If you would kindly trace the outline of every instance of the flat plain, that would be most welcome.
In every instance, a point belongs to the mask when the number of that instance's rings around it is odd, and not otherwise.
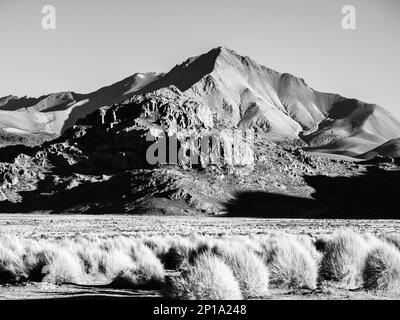
[[[145,236],[172,235],[186,236],[195,234],[208,236],[266,234],[277,231],[295,234],[309,234],[315,236],[330,233],[341,228],[350,228],[358,232],[366,232],[374,234],[387,233],[400,233],[400,220],[394,220],[320,219],[272,219],[252,218],[181,216],[145,216],[123,215],[58,215],[12,214],[1,214],[0,219],[0,232],[14,235],[18,237],[36,239],[40,238],[53,239],[60,237],[68,237],[79,235],[97,234],[103,237],[114,236]]]

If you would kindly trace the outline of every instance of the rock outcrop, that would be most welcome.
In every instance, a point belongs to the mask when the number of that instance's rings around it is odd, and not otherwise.
[[[367,152],[390,140],[400,138],[400,122],[380,106],[342,97],[336,94],[318,92],[307,85],[304,80],[287,73],[280,73],[257,63],[249,57],[242,56],[231,50],[223,47],[218,47],[202,55],[190,58],[165,74],[147,73],[138,73],[121,81],[88,94],[80,94],[72,92],[55,93],[38,98],[18,98],[9,96],[0,99],[0,128],[10,134],[40,134],[60,135],[77,122],[99,108],[123,102],[130,98],[174,86],[186,96],[197,101],[208,110],[206,115],[230,128],[253,129],[267,137],[271,135],[280,139],[302,139],[310,147],[307,151],[342,155],[354,157]]]
[[[66,192],[70,195],[63,208],[71,210],[75,202],[85,201],[93,196],[82,196],[99,185],[112,186],[120,179],[124,180],[131,175],[132,170],[144,173],[143,179],[162,179],[162,193],[158,186],[153,186],[163,195],[166,189],[174,190],[171,194],[180,194],[183,198],[187,197],[188,189],[194,189],[189,183],[185,183],[176,178],[161,177],[156,174],[159,167],[170,166],[177,168],[175,174],[181,177],[188,170],[205,170],[209,167],[237,174],[249,174],[254,167],[254,134],[252,130],[245,131],[226,127],[214,122],[211,110],[201,102],[183,95],[181,91],[173,86],[152,92],[134,96],[121,103],[101,108],[80,121],[59,138],[34,148],[19,146],[4,148],[0,159],[1,201],[0,210],[18,211],[37,210],[43,205],[39,199],[47,198],[48,206],[62,198]],[[151,196],[155,191],[144,193],[146,198]],[[183,185],[186,189],[180,187],[176,190],[171,186]],[[204,208],[199,199],[196,205]],[[88,204],[88,208],[93,211],[93,206]],[[161,157],[163,148],[165,157]],[[151,182],[142,181],[145,185]]]
[[[203,55],[189,59],[166,74],[137,74],[86,96],[68,92],[46,96],[34,105],[15,110],[14,98],[0,99],[0,127],[7,133],[50,132],[58,137],[35,146],[13,145],[0,148],[0,212],[106,213],[169,214],[245,214],[249,200],[246,195],[241,204],[238,193],[259,191],[264,201],[250,201],[252,210],[273,216],[276,212],[290,216],[294,208],[285,206],[292,202],[300,204],[294,209],[308,216],[324,216],[328,207],[330,213],[346,215],[348,208],[337,204],[342,193],[338,191],[331,205],[324,186],[332,182],[335,190],[347,189],[341,181],[359,181],[363,191],[365,179],[358,179],[363,175],[372,176],[375,185],[382,182],[373,170],[392,169],[397,161],[357,162],[342,155],[354,156],[400,134],[400,123],[381,107],[312,90],[303,80],[288,74],[281,74],[225,48],[216,48]],[[397,140],[373,150],[372,154],[391,156],[398,155]],[[329,157],[318,156],[305,150],[337,154]],[[324,200],[316,206],[313,201],[318,197]]]

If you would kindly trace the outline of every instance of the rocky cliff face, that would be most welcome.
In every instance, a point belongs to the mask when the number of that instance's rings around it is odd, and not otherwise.
[[[57,139],[32,148],[19,146],[4,148],[0,160],[0,195],[1,199],[0,210],[13,211],[36,210],[41,198],[54,199],[62,198],[63,194],[72,192],[72,199],[66,200],[65,208],[71,209],[76,201],[84,201],[76,191],[81,188],[90,190],[99,183],[107,185],[131,175],[132,170],[144,174],[144,179],[161,179],[163,188],[175,190],[172,186],[183,184],[187,188],[191,188],[189,179],[185,182],[170,176],[163,177],[157,176],[158,168],[165,166],[176,168],[175,175],[181,170],[208,170],[207,167],[239,174],[248,174],[254,167],[254,136],[251,130],[247,132],[226,127],[214,121],[212,112],[208,107],[200,102],[186,96],[173,85],[153,92],[134,96],[121,103],[99,109],[76,124]],[[175,191],[186,196],[187,190]],[[85,204],[92,211],[92,204]],[[143,196],[151,197],[150,191]],[[166,157],[162,157],[161,153],[163,149]],[[159,185],[153,187],[159,192]]]
[[[0,212],[112,213],[175,214],[216,214],[246,212],[246,206],[237,205],[238,193],[258,191],[273,202],[260,202],[260,207],[251,210],[263,212],[274,209],[268,204],[278,202],[276,209],[284,208],[289,198],[309,199],[298,204],[311,216],[321,216],[326,207],[316,206],[309,202],[327,180],[342,177],[352,179],[368,172],[370,168],[392,168],[398,163],[393,159],[376,163],[356,163],[345,157],[322,157],[307,153],[303,149],[353,156],[374,145],[400,134],[400,124],[381,107],[334,95],[316,92],[301,79],[288,74],[281,74],[225,48],[217,48],[203,55],[189,59],[166,74],[139,74],[85,96],[69,93],[48,96],[35,106],[38,110],[6,110],[8,102],[4,100],[0,117],[0,126],[10,126],[12,117],[21,120],[18,130],[35,130],[40,127],[53,132],[62,127],[63,134],[57,138],[34,147],[19,145],[0,148]],[[393,156],[398,154],[394,141],[390,145]],[[335,212],[346,212],[338,208],[334,205]],[[63,96],[65,104],[58,103]],[[370,158],[368,152],[361,157]]]
[[[231,126],[242,128],[252,128],[268,137],[268,133],[280,136],[282,140],[289,138],[296,139],[300,138],[310,146],[308,150],[333,154],[339,154],[353,157],[372,149],[389,140],[400,137],[400,122],[380,106],[342,97],[336,94],[318,92],[309,87],[304,80],[287,73],[280,73],[259,64],[248,57],[244,57],[229,49],[220,47],[198,57],[192,58],[172,70],[158,81],[160,86],[166,83],[175,85],[191,97],[195,97],[211,108],[217,118]]]
[[[222,47],[218,47],[202,55],[190,58],[165,74],[147,73],[139,73],[89,94],[79,94],[72,92],[55,93],[35,99],[29,98],[4,97],[0,99],[0,129],[9,134],[30,135],[40,133],[58,135],[64,132],[78,121],[99,108],[123,102],[130,98],[174,86],[187,97],[196,101],[209,110],[203,114],[212,114],[213,119],[233,129],[253,129],[268,138],[271,134],[281,140],[290,139],[301,139],[310,147],[307,151],[313,151],[354,157],[367,152],[390,140],[400,138],[400,122],[380,106],[342,97],[336,94],[318,92],[309,87],[304,80],[287,73],[280,73],[259,64],[250,58],[242,56],[232,50]]]

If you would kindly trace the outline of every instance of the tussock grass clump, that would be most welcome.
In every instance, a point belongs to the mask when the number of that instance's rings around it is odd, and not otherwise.
[[[93,277],[99,279],[99,274],[104,276],[103,281],[110,282],[110,286],[122,288],[154,287],[162,282],[165,276],[165,271],[160,261],[150,249],[136,239],[123,238],[119,237],[118,238],[110,239],[103,241],[96,247],[89,248],[85,247],[80,249],[78,254],[84,263],[86,271]]]
[[[206,252],[196,257],[195,263],[187,268],[180,276],[169,279],[163,292],[164,296],[169,298],[194,300],[198,299],[203,300],[207,299],[226,300],[231,300],[242,299],[242,297],[239,285],[230,268],[219,258],[210,252]]]
[[[195,237],[186,238],[180,237],[174,237],[170,236],[166,238],[156,237],[144,239],[143,243],[152,250],[155,254],[161,261],[165,269],[170,270],[177,270],[190,261],[199,251],[199,249],[202,245],[200,242],[199,238]]]
[[[0,237],[0,244],[1,246],[10,250],[16,254],[21,254],[21,253],[24,249],[26,245],[25,241],[13,235],[1,234]]]
[[[0,284],[5,283],[14,283],[20,281],[27,276],[24,272],[24,269],[22,261],[20,257],[17,253],[6,247],[0,244]]]
[[[27,248],[27,252],[24,254],[23,259],[28,276],[28,280],[33,281],[37,281],[48,282],[56,284],[69,283],[77,283],[82,280],[84,273],[83,265],[77,256],[66,250],[61,247],[57,247],[49,244],[43,244],[42,247]]]
[[[399,293],[400,291],[400,252],[391,244],[383,243],[371,249],[371,250],[368,254],[362,271],[363,285],[365,289],[374,290],[378,290]]]
[[[322,253],[318,250],[317,249],[317,239],[312,238],[309,236],[303,235],[299,235],[295,238],[299,243],[299,244],[303,245],[310,254],[315,261],[316,261],[318,265],[322,259]]]
[[[135,243],[130,249],[130,254],[134,263],[134,267],[130,269],[121,271],[114,280],[112,284],[132,288],[144,288],[148,289],[153,288],[158,288],[163,283],[165,276],[165,270],[161,262],[148,247],[141,243]]]
[[[96,271],[92,275],[101,274],[107,279],[112,279],[118,274],[122,271],[133,267],[134,264],[131,258],[127,253],[122,251],[115,248],[107,251],[103,250],[97,251],[89,251],[89,259],[92,259]]]
[[[196,251],[197,243],[193,241],[193,242],[188,239],[179,237],[177,238],[169,239],[167,244],[168,246],[163,252],[159,254],[159,256],[166,269],[172,270],[176,270],[180,268],[184,263],[188,261],[191,255]]]
[[[249,250],[245,247],[237,243],[224,242],[213,248],[213,252],[225,262],[231,269],[238,282],[244,298],[249,298],[264,297],[268,295],[269,279],[269,273],[268,269],[260,257],[256,255],[253,251]]]
[[[396,234],[392,233],[391,234],[385,235],[384,234],[383,239],[392,244],[398,249],[400,250],[400,234]]]
[[[195,299],[225,299],[260,298],[268,295],[270,289],[277,288],[287,289],[316,288],[317,280],[335,281],[348,286],[363,285],[364,289],[400,292],[400,237],[396,234],[383,235],[378,238],[370,234],[359,235],[350,230],[341,230],[328,236],[320,236],[316,239],[311,236],[301,235],[275,234],[268,236],[234,236],[212,237],[199,236],[181,237],[174,236],[145,238],[137,237],[116,236],[107,238],[77,235],[69,238],[30,240],[7,235],[0,235],[0,284],[8,283],[13,284],[29,281],[37,282],[91,284],[122,288],[139,289],[164,289],[164,296],[172,298]],[[166,269],[175,272],[167,277]]]
[[[316,249],[321,255],[321,260],[322,258],[327,246],[327,243],[331,240],[332,236],[330,235],[319,235],[315,240],[314,245]]]
[[[152,237],[147,237],[142,239],[142,243],[149,248],[150,248],[153,253],[158,257],[168,251],[170,247],[167,237],[154,236]]]
[[[257,237],[253,235],[249,235],[251,236],[238,236],[233,238],[234,243],[235,242],[246,249],[252,251],[258,255],[261,256],[263,255],[264,249]]]
[[[106,273],[109,268],[105,267],[104,258],[105,253],[98,248],[82,245],[78,245],[76,249],[76,253],[78,257],[82,262],[84,269],[85,273],[89,275],[94,275],[100,273]]]
[[[161,261],[166,270],[177,270],[183,267],[187,264],[193,263],[197,256],[211,249],[216,241],[212,238],[199,236],[194,235],[188,238],[178,237],[170,237],[164,238],[156,237],[145,239],[143,242],[146,246],[150,248]]]
[[[49,258],[48,262],[42,269],[42,273],[44,276],[42,280],[44,282],[48,282],[56,284],[69,283],[80,283],[84,277],[83,266],[77,257],[67,251],[63,251],[57,250],[56,254],[54,250],[53,253],[54,254],[44,253],[45,256],[47,254]]]
[[[272,287],[287,289],[300,289],[302,288],[315,289],[316,287],[318,275],[318,264],[306,247],[298,242],[292,237],[285,235],[279,235],[266,238],[263,243],[265,249],[264,260],[270,273],[270,283]]]
[[[25,245],[24,241],[16,237],[11,235],[1,234],[0,237],[0,283],[17,283],[26,280],[26,274],[22,259],[22,253]]]
[[[330,280],[353,286],[358,285],[361,281],[361,270],[365,260],[368,250],[368,248],[372,242],[357,234],[353,230],[341,230],[333,234],[331,238],[325,243],[324,254],[321,262],[320,273],[321,277],[326,280]]]
[[[88,241],[89,242],[78,241],[73,245],[69,244],[67,247],[71,248],[71,250],[80,260],[83,266],[86,276],[86,282],[105,283],[110,281],[115,278],[117,274],[126,269],[133,267],[133,262],[129,254],[118,247],[113,245],[103,240],[94,242]]]
[[[136,238],[118,237],[103,239],[96,237],[86,237],[68,238],[57,240],[39,240],[17,241],[11,237],[0,236],[0,282],[9,283],[25,281],[46,282],[57,284],[67,283],[90,284],[107,284],[116,282],[127,287],[149,286],[160,285],[165,276],[165,271],[160,261],[149,248],[142,243],[140,239]]]
[[[135,289],[156,289],[160,288],[164,280],[165,276],[164,269],[155,267],[150,265],[137,265],[135,267],[121,271],[112,281],[109,286],[114,288]]]

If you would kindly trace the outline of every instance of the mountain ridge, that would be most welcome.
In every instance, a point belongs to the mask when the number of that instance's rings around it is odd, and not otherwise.
[[[310,88],[305,81],[288,74],[281,74],[260,65],[248,58],[218,49],[207,54],[191,58],[165,74],[137,74],[83,97],[66,93],[65,97],[83,101],[77,108],[67,107],[68,113],[58,109],[46,112],[46,107],[60,108],[60,104],[50,96],[42,105],[42,112],[8,111],[9,118],[0,118],[4,123],[15,117],[37,116],[36,122],[49,130],[56,120],[62,126],[71,121],[60,136],[33,147],[15,145],[1,148],[0,159],[0,211],[11,213],[36,212],[59,213],[87,213],[184,214],[242,215],[249,207],[252,215],[270,217],[384,217],[393,216],[392,201],[382,209],[382,203],[376,200],[375,186],[379,186],[379,199],[394,199],[399,176],[394,170],[400,163],[400,159],[378,158],[368,162],[370,156],[347,157],[349,153],[356,155],[363,151],[348,148],[373,147],[396,131],[397,122],[381,107],[333,94],[320,93]],[[388,147],[375,150],[370,157],[385,151],[389,157],[397,157],[398,140],[392,140]],[[321,153],[321,145],[326,148],[336,143],[336,147],[325,154]],[[374,200],[360,208],[360,198]],[[98,107],[96,99],[101,102],[111,101],[109,105]],[[36,129],[27,121],[24,129]],[[306,142],[314,149],[306,153]],[[51,119],[56,113],[60,118]],[[178,160],[173,162],[175,152]],[[353,199],[354,190],[358,195]],[[211,157],[217,161],[207,161]]]
[[[46,95],[39,98],[25,98],[24,103],[20,108],[15,104],[19,101],[14,97],[0,99],[0,117],[9,121],[0,121],[0,129],[17,134],[33,134],[41,132],[60,135],[82,118],[103,106],[120,103],[135,95],[152,92],[172,85],[178,88],[184,95],[194,99],[210,107],[216,118],[230,126],[242,128],[253,128],[266,137],[273,134],[283,138],[301,139],[309,145],[307,151],[333,153],[354,157],[373,149],[390,140],[400,137],[400,123],[387,111],[380,106],[346,98],[334,93],[325,93],[314,90],[303,79],[288,73],[281,73],[258,63],[249,57],[240,55],[233,50],[220,46],[205,53],[189,58],[166,73],[137,73],[122,80],[87,94],[81,94],[69,91]],[[32,106],[25,105],[35,102]]]

